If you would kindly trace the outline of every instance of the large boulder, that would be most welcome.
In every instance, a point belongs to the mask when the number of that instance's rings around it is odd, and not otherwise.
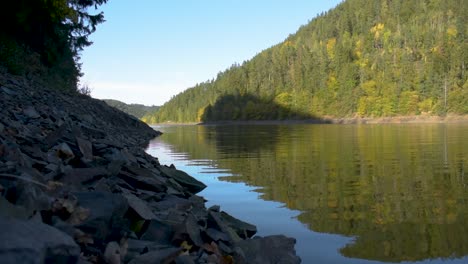
[[[149,221],[148,225],[145,231],[141,237],[142,240],[155,241],[157,241],[161,243],[170,245],[174,234],[174,232],[173,228],[169,225],[158,220],[154,219],[150,221]]]
[[[170,178],[171,178],[194,194],[199,192],[206,188],[207,186],[203,183],[197,180],[191,176],[184,172],[170,167],[165,166],[161,166],[160,168],[163,175],[165,175]]]
[[[167,263],[172,263],[179,255],[182,251],[182,249],[180,248],[165,248],[167,249],[163,249],[149,252],[139,256],[130,261],[129,264],[146,264]]]
[[[127,253],[125,256],[124,262],[126,263],[135,258],[145,253],[153,251],[161,250],[169,248],[172,248],[172,245],[157,243],[159,242],[152,241],[133,239],[128,239],[127,244]]]
[[[28,264],[53,263],[75,263],[79,260],[80,249],[73,239],[66,234],[52,227],[37,221],[28,221],[5,218],[0,216],[0,262],[3,264],[15,264],[19,263]]]
[[[89,215],[81,225],[77,226],[86,233],[92,234],[96,238],[105,240],[111,233],[113,226],[117,222],[123,219],[124,214],[128,211],[128,201],[122,196],[123,195],[103,192],[78,192],[74,194],[78,201],[79,206],[89,210]]]
[[[249,238],[256,234],[257,230],[256,226],[240,220],[232,216],[225,212],[220,212],[221,216],[227,224],[230,227],[235,230],[238,235],[242,238],[244,239]]]
[[[124,196],[127,200],[129,207],[133,209],[135,213],[139,215],[142,219],[147,220],[155,219],[156,217],[147,203],[136,196],[132,194],[124,194]]]
[[[252,239],[243,240],[237,243],[237,246],[241,248],[248,263],[253,264],[277,263],[288,264],[296,264],[301,262],[300,258],[296,256],[294,247],[296,240],[293,238],[289,238],[283,235],[272,235],[274,236],[260,237],[255,237]]]

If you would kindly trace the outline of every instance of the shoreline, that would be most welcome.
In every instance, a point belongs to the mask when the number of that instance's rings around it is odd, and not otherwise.
[[[460,123],[468,123],[468,115],[451,115],[443,116],[421,115],[414,115],[410,116],[380,117],[379,118],[367,117],[343,118],[325,117],[321,119],[281,120],[233,120],[209,122],[198,122],[178,123],[172,122],[149,124],[148,125],[153,128],[168,126],[181,126],[200,125],[205,126],[228,125],[265,125],[310,124],[427,124]]]

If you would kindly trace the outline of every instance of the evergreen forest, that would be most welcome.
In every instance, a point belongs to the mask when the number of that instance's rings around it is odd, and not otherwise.
[[[420,0],[416,1],[398,0],[346,0],[330,11],[320,14],[282,42],[259,53],[249,61],[234,64],[211,80],[198,84],[175,96],[154,113],[144,116],[143,120],[149,123],[174,122],[204,122],[226,120],[272,120],[353,117],[383,117],[421,115],[468,114],[468,87],[466,65],[468,58],[467,28],[468,4],[467,0]]]

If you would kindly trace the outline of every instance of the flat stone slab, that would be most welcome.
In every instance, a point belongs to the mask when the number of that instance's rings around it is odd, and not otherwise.
[[[163,249],[149,252],[139,256],[128,263],[131,264],[146,264],[167,263],[172,263],[178,256],[181,253],[182,249],[180,248],[166,248],[168,249]]]
[[[129,207],[133,209],[142,219],[147,220],[156,219],[156,217],[149,206],[148,207],[147,203],[136,196],[132,194],[124,194],[124,196],[127,200]]]
[[[205,184],[197,180],[191,176],[184,172],[176,169],[164,166],[159,167],[161,168],[162,173],[178,182],[181,185],[186,188],[191,192],[195,194],[201,191],[207,187]]]
[[[90,214],[88,218],[81,224],[78,227],[84,231],[89,233],[101,239],[105,239],[107,235],[109,235],[113,222],[122,218],[128,209],[128,201],[122,196],[123,195],[103,192],[78,192],[74,194],[78,200],[78,204],[85,209],[88,209]]]
[[[71,237],[55,228],[39,222],[33,221],[28,221],[11,219],[0,217],[0,262],[3,264],[15,264],[19,263],[28,264],[53,263],[77,263],[80,253],[80,248]]]
[[[243,221],[236,218],[232,216],[225,212],[221,212],[221,217],[226,221],[227,225],[234,229],[238,235],[242,238],[246,239],[251,237],[257,233],[257,229],[256,226]]]
[[[297,241],[293,238],[289,238],[283,235],[272,235],[274,236],[260,237],[255,237],[252,239],[243,240],[237,243],[237,244],[242,250],[245,255],[245,259],[251,264],[265,264],[269,263],[296,264],[301,263],[301,259],[295,254],[294,246]]]

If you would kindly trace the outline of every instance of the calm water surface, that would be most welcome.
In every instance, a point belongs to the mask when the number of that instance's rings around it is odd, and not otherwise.
[[[172,164],[206,183],[209,187],[199,194],[209,200],[208,205],[219,204],[222,209],[241,219],[257,225],[260,235],[283,234],[297,238],[296,251],[305,263],[377,263],[386,262],[453,263],[468,263],[468,124],[315,125],[295,125],[166,126],[155,127],[166,134],[152,141],[147,151],[158,158],[162,164]]]

